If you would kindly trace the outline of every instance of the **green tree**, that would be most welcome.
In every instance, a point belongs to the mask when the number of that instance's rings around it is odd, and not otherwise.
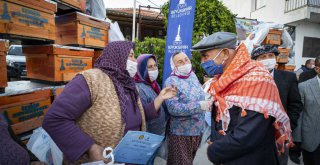
[[[203,38],[203,34],[209,35],[221,31],[231,32],[235,33],[236,30],[234,20],[235,15],[223,5],[223,3],[218,0],[198,0],[196,4],[196,9],[195,14],[193,34],[193,39],[192,43],[195,44]],[[163,62],[165,47],[165,39],[158,39],[148,38],[144,40],[146,41],[137,42],[137,48],[139,53],[155,52],[155,50],[162,50],[155,53],[159,59],[159,66],[163,68]],[[191,58],[192,64],[196,74],[201,82],[203,82],[203,71],[200,64],[200,60],[201,56],[199,52],[192,52],[192,56]],[[162,11],[165,16],[165,25],[167,26],[168,19],[168,15],[170,2],[168,2],[162,7]],[[152,46],[147,48],[139,48],[139,46],[147,46],[145,45]],[[161,80],[158,81],[160,82],[162,81],[162,68],[158,75],[161,75]]]

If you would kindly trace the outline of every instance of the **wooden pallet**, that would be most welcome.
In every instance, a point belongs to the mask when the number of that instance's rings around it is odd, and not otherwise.
[[[25,39],[25,38],[36,39],[55,40],[55,25],[54,14],[56,11],[56,4],[53,4],[44,0],[9,0],[7,1],[0,1],[0,32],[1,36],[4,36],[10,38],[10,36],[14,36],[14,38],[19,38],[20,36]]]
[[[71,80],[77,73],[92,68],[92,58],[95,52],[91,49],[86,49],[70,47],[61,47],[57,45],[50,45],[48,46],[33,46],[23,47],[23,52],[26,56],[27,72],[27,77],[31,79],[41,80],[53,82],[67,82]]]
[[[80,45],[85,47],[96,48],[104,48],[108,42],[108,37],[109,23],[81,13],[76,12],[74,13],[68,14],[61,16],[56,17],[56,43],[63,45]]]

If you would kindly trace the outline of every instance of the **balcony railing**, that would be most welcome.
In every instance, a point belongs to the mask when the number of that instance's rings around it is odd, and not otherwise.
[[[295,10],[305,7],[316,7],[320,8],[320,0],[285,0],[285,12],[289,12]]]

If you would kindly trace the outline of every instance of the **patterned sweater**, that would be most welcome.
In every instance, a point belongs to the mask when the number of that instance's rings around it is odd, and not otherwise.
[[[165,86],[170,86],[172,85],[178,88],[177,96],[171,99],[168,99],[166,102],[169,112],[171,116],[170,121],[170,129],[171,133],[175,135],[188,136],[196,136],[200,135],[204,128],[204,113],[200,107],[199,101],[203,101],[205,98],[205,94],[199,81],[194,73],[192,73],[189,78],[185,79],[181,79],[175,76],[171,76],[165,81]]]

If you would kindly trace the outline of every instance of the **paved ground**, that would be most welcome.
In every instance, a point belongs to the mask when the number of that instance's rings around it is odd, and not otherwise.
[[[202,148],[200,148],[199,152],[198,152],[196,157],[193,163],[193,165],[212,165],[208,160],[206,154],[206,150],[203,148],[206,147],[205,148],[208,146],[203,146]],[[155,164],[153,165],[166,165],[166,161],[158,157],[157,157],[155,161]],[[289,160],[288,165],[298,165],[294,163]],[[303,165],[302,161],[300,165]]]

